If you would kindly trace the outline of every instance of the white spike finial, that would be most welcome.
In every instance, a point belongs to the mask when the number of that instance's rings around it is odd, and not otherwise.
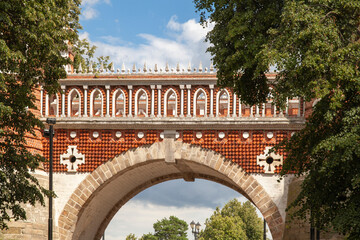
[[[203,71],[202,64],[202,62],[200,60],[198,71],[201,72]]]
[[[136,71],[136,64],[134,62],[132,72],[135,73]]]
[[[169,72],[169,66],[167,61],[166,64],[165,71],[168,72]]]
[[[210,70],[209,68],[211,74],[212,72],[213,74],[214,68],[213,63],[211,61],[210,66]]]
[[[191,62],[189,60],[187,71],[190,72],[191,72]]]
[[[156,63],[154,67],[154,72],[158,72],[158,65]]]
[[[123,73],[127,72],[126,71],[125,65],[123,61],[121,69],[122,74]]]
[[[145,74],[147,71],[147,66],[145,61],[143,71]]]
[[[111,63],[111,67],[110,70],[113,74],[115,70],[114,67],[114,63]]]
[[[178,72],[180,72],[180,67],[179,63],[177,63],[176,70]]]
[[[78,73],[82,73],[83,69],[82,68],[81,62],[80,61],[78,69]]]

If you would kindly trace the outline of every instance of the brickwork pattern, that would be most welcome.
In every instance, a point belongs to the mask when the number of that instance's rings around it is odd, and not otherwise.
[[[92,172],[103,163],[126,151],[140,146],[147,145],[162,141],[161,135],[162,131],[156,130],[77,130],[69,130],[59,129],[55,131],[54,142],[54,172],[66,172],[66,166],[60,164],[60,155],[66,153],[67,149],[69,145],[76,145],[79,152],[86,156],[86,163],[79,166],[78,172]],[[178,131],[179,135],[178,141],[200,146],[206,149],[212,150],[222,155],[226,158],[239,165],[248,173],[264,173],[263,167],[258,166],[256,162],[256,156],[263,154],[266,146],[273,146],[281,141],[286,137],[290,137],[291,131],[282,131],[271,131],[275,136],[271,139],[266,137],[267,131],[248,131],[250,137],[246,139],[242,138],[245,131]],[[49,149],[49,144],[48,139],[43,138],[43,145],[45,149]],[[76,132],[77,136],[73,140],[70,136],[70,132]],[[142,139],[138,138],[138,132],[142,132],[146,135]],[[93,135],[94,131],[99,132],[99,137],[94,139]],[[122,132],[122,136],[118,139],[115,134],[118,131]],[[219,132],[225,133],[224,139],[219,138]],[[196,134],[201,132],[202,137],[198,139]],[[275,172],[278,173],[282,167],[278,167]],[[44,152],[45,157],[48,158],[48,152]],[[281,155],[286,156],[285,153],[280,152]],[[44,168],[47,169],[47,163]]]

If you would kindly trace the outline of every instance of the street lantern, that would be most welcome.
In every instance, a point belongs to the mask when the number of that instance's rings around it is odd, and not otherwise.
[[[49,143],[50,147],[49,152],[49,190],[53,192],[53,140],[54,132],[53,125],[57,123],[55,118],[47,118],[46,123],[49,124],[49,129],[45,129],[44,132],[45,137],[49,137]],[[52,200],[52,195],[50,195],[49,198],[49,209],[48,228],[48,240],[52,240],[53,238],[53,229],[52,208],[53,203]]]
[[[198,239],[199,231],[200,233],[200,228],[201,224],[199,222],[195,224],[195,223],[193,220],[190,224],[191,230],[192,228],[192,232],[194,235],[194,239],[196,240]]]

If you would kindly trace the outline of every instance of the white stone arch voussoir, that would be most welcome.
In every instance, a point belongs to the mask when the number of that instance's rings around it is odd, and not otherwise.
[[[134,150],[130,150],[101,165],[84,179],[72,194],[62,211],[58,220],[60,239],[68,240],[87,239],[100,239],[106,227],[116,213],[127,201],[140,192],[156,184],[169,180],[182,178],[189,180],[196,178],[202,178],[217,182],[232,188],[242,194],[254,203],[266,219],[274,240],[282,239],[284,228],[284,220],[281,215],[278,208],[266,191],[257,180],[245,172],[239,165],[228,160],[223,156],[213,151],[178,141],[171,143],[176,163],[170,164],[165,162],[166,155],[169,151],[169,144],[164,141],[155,143],[149,146],[142,146]]]

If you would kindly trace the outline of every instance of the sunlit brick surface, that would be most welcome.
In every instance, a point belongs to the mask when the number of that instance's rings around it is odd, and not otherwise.
[[[57,172],[67,171],[66,166],[60,164],[60,155],[66,153],[68,145],[76,145],[80,153],[86,155],[86,163],[79,166],[78,172],[91,172],[103,163],[128,150],[141,146],[151,144],[158,141],[162,141],[160,135],[163,131],[149,130],[121,130],[122,135],[119,139],[114,135],[118,130],[68,130],[58,129],[54,139],[54,171]],[[263,154],[265,146],[273,146],[277,143],[290,136],[291,132],[287,131],[272,131],[274,136],[271,140],[266,137],[266,131],[247,131],[250,135],[248,139],[243,139],[242,134],[246,131],[178,131],[179,135],[178,141],[182,141],[194,145],[198,145],[206,149],[209,149],[221,154],[225,157],[233,162],[238,164],[248,173],[264,173],[264,169],[256,164],[256,156]],[[48,140],[44,138],[43,143],[45,149],[49,148]],[[142,132],[146,135],[140,140],[137,136],[138,132]],[[70,136],[70,132],[76,132],[77,136],[73,140]],[[99,132],[99,137],[95,139],[92,135],[94,131]],[[218,136],[220,132],[225,133],[225,137],[221,140]],[[203,134],[199,140],[195,135],[200,132]],[[48,152],[45,152],[45,157],[48,158]],[[275,172],[279,172],[280,168],[277,168]],[[281,151],[280,154],[285,155]]]

